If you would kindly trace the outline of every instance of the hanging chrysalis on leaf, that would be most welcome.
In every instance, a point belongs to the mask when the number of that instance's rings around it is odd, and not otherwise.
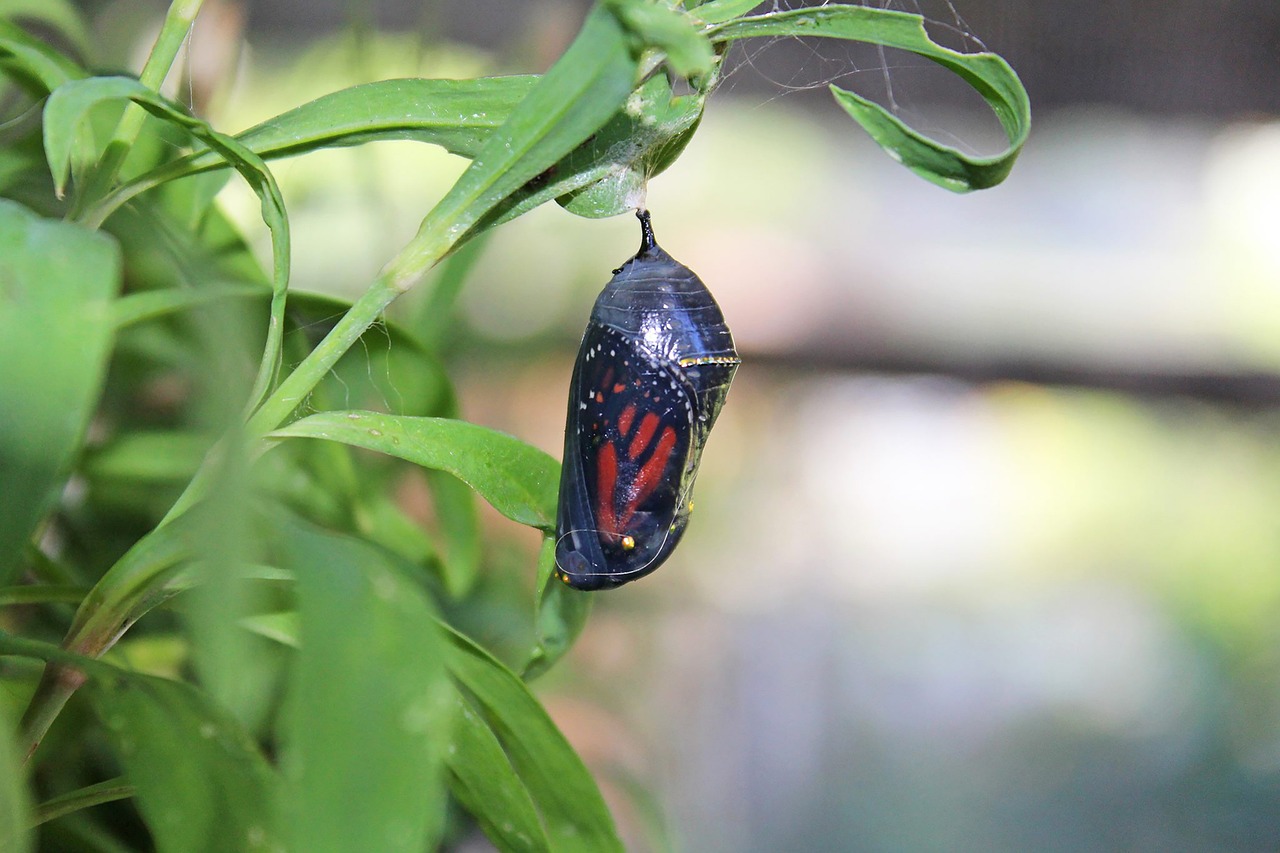
[[[692,491],[703,447],[724,402],[739,360],[731,334],[712,295],[700,279],[656,244],[648,212],[641,210],[642,240],[640,251],[619,269],[597,298],[580,347],[571,381],[557,522],[556,562],[558,579],[579,590],[616,587],[652,572],[668,557],[684,533],[692,503]]]

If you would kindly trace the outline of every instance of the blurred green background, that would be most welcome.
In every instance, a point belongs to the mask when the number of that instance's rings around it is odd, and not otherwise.
[[[1024,4],[1011,0],[880,3],[926,14],[939,41],[973,50],[979,39],[1021,72],[1036,111],[1034,133],[1007,183],[991,191],[956,197],[920,180],[884,156],[829,102],[828,81],[883,99],[918,127],[978,153],[1000,149],[998,124],[944,72],[910,56],[784,41],[729,56],[729,72],[688,152],[648,192],[659,241],[713,288],[745,360],[704,460],[694,519],[682,548],[657,575],[601,598],[567,666],[538,684],[554,715],[600,776],[625,836],[640,850],[658,820],[677,849],[693,851],[1273,851],[1280,847],[1280,59],[1280,5],[1276,1]],[[575,32],[586,3],[563,0],[459,0],[435,4],[208,0],[186,57],[191,101],[222,130],[235,131],[326,92],[367,79],[542,71]],[[635,220],[584,221],[550,206],[497,230],[479,259],[450,330],[464,416],[516,434],[559,456],[571,360],[596,291],[638,244]],[[274,165],[292,215],[296,288],[354,295],[407,239],[463,163],[408,141],[321,153]],[[123,66],[149,46],[162,3],[87,3]],[[489,548],[513,567],[494,583],[529,583],[538,536],[492,518]],[[232,181],[221,200],[266,250],[255,198]]]

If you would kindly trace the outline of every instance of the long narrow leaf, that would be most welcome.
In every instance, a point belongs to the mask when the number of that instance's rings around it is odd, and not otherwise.
[[[137,788],[137,803],[160,853],[189,853],[193,851],[264,851],[281,849],[273,817],[280,782],[246,732],[206,695],[183,683],[148,677],[132,677],[97,681],[90,694],[114,741],[130,782]]]
[[[362,84],[327,95],[279,115],[237,135],[236,139],[265,159],[293,156],[322,148],[358,145],[370,140],[406,139],[439,145],[449,151],[469,158],[476,155],[492,131],[504,123],[515,106],[528,94],[538,79],[534,74],[459,80],[427,79],[398,79]],[[222,165],[215,153],[206,152],[182,161],[184,173]]]
[[[401,458],[422,466],[448,472],[469,485],[503,515],[519,523],[550,530],[554,526],[559,475],[557,462],[549,455],[509,435],[463,421],[439,418],[395,416],[373,412],[323,412],[297,421],[271,434],[274,438],[301,437],[328,439]]]
[[[1008,174],[1030,131],[1030,109],[1028,97],[1014,70],[1000,57],[991,53],[960,53],[937,44],[928,37],[922,16],[883,9],[835,4],[814,8],[803,8],[734,20],[708,29],[712,42],[720,43],[751,37],[806,36],[854,40],[910,51],[945,67],[962,78],[984,98],[998,118],[1008,138],[1009,148],[994,157],[972,157],[917,133],[879,105],[853,93],[831,87],[838,102],[892,156],[924,178],[949,190],[960,192],[990,187],[1002,181]]]
[[[474,699],[540,811],[553,850],[601,853],[622,849],[611,816],[590,773],[548,715],[519,678],[475,643],[450,630],[447,657],[448,671]]]
[[[29,828],[31,809],[26,777],[22,770],[21,756],[12,738],[12,726],[7,714],[0,712],[0,850],[24,853],[31,849]]]
[[[290,784],[286,816],[288,849],[320,853],[366,850],[411,853],[433,848],[443,827],[443,754],[452,714],[443,663],[443,646],[430,604],[420,590],[404,580],[382,551],[360,540],[323,533],[297,523],[285,523],[280,530],[283,562],[297,577],[300,645],[281,731],[284,743],[283,764]]]
[[[50,92],[66,82],[88,76],[86,72],[66,57],[43,42],[31,36],[8,20],[0,19],[0,69],[26,84],[39,94]]]
[[[716,56],[710,44],[697,26],[697,22],[685,11],[660,3],[652,3],[641,0],[610,0],[610,5],[629,29],[643,41],[665,54],[668,64],[676,73],[685,78],[700,77],[711,72]]]
[[[11,579],[26,541],[56,499],[97,402],[115,333],[109,308],[119,286],[120,260],[114,240],[69,223],[41,219],[16,203],[0,199],[0,256],[3,260],[3,284],[0,288],[0,459],[0,585]]]
[[[637,81],[638,66],[623,28],[611,10],[597,5],[588,16],[579,35],[556,64],[536,84],[499,129],[493,132],[457,182],[426,218],[414,239],[388,266],[384,273],[395,289],[406,289],[494,208],[550,168],[600,128],[620,109]]]
[[[123,777],[118,777],[84,787],[41,803],[36,810],[31,823],[36,826],[89,807],[132,797],[136,795],[136,788]],[[10,849],[0,845],[0,849]]]
[[[450,772],[450,789],[465,809],[475,817],[488,837],[502,850],[519,853],[550,850],[549,844],[532,797],[481,713],[468,698],[459,693],[456,697],[457,709],[447,761]]]

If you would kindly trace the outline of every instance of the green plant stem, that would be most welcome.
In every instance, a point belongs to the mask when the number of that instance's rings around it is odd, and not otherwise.
[[[259,439],[280,426],[360,337],[379,319],[390,304],[405,292],[453,248],[477,217],[473,214],[465,225],[458,222],[465,217],[454,217],[454,223],[442,226],[426,224],[416,237],[384,269],[380,275],[317,346],[272,393],[249,419],[246,430],[250,442]],[[435,217],[428,217],[427,223],[439,222]]]
[[[115,180],[137,137],[148,113],[136,103],[129,103],[124,110],[101,160],[93,170],[83,192],[79,196],[72,218],[81,222],[85,213],[85,207],[105,193]],[[139,82],[148,88],[157,91],[166,79],[202,5],[203,0],[174,0],[169,7],[156,42],[139,76]]]
[[[30,824],[33,828],[47,822],[74,812],[97,805],[133,797],[136,788],[125,781],[125,777],[118,777],[78,789],[43,803],[36,808]]]
[[[29,758],[70,697],[87,678],[85,667],[102,666],[104,672],[111,668],[92,660],[86,660],[78,655],[51,644],[17,637],[0,630],[0,656],[9,655],[39,659],[46,662],[46,667],[36,692],[21,721],[22,735],[28,747],[23,757]]]

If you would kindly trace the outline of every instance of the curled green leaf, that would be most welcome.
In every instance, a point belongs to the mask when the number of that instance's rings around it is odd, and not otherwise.
[[[961,192],[992,187],[1006,178],[1030,131],[1030,107],[1027,93],[1013,70],[1003,58],[988,52],[966,54],[938,45],[929,38],[921,15],[857,6],[831,5],[747,17],[712,27],[707,31],[715,44],[751,37],[808,36],[854,40],[910,51],[944,67],[961,77],[982,96],[1000,121],[1008,139],[1008,149],[992,157],[971,157],[929,138],[912,129],[882,107],[858,95],[832,86],[837,101],[891,156],[927,180],[952,191]]]

